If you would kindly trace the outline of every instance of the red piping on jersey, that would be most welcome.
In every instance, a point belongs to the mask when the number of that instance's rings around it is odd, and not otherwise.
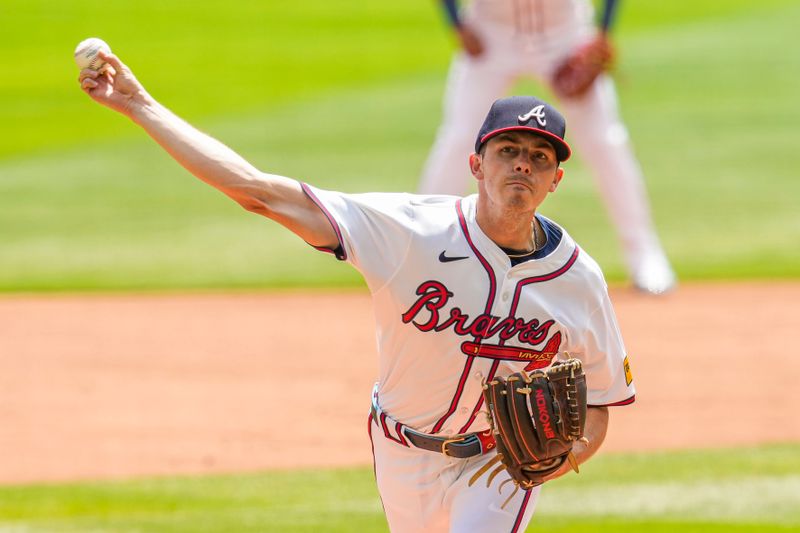
[[[513,527],[510,533],[517,533],[522,522],[528,504],[530,500],[531,494],[531,490],[527,490],[524,498]]]
[[[576,246],[574,251],[569,259],[564,265],[555,271],[544,275],[524,279],[519,282],[515,293],[514,308],[515,309],[522,287],[529,284],[552,280],[562,275],[573,266],[576,261],[580,251],[579,247]]]
[[[486,271],[489,279],[489,289],[486,306],[484,312],[489,315],[492,308],[496,290],[496,279],[493,269],[485,258],[478,250],[471,238],[463,211],[462,206],[462,199],[456,201],[455,207],[462,232],[470,247]],[[463,391],[465,384],[470,372],[474,357],[468,357],[461,375],[456,392],[451,402],[449,409],[437,422],[432,429],[431,433],[435,433],[439,432],[446,421],[455,411]],[[476,343],[480,343],[480,336],[474,339]]]
[[[376,470],[374,450],[374,445],[372,433],[372,423],[374,422],[374,418],[370,412],[368,419],[368,433],[370,440],[371,448],[373,456],[373,470],[376,475]]]
[[[377,470],[372,431],[372,423],[376,421],[370,412],[368,419],[368,433],[370,440],[371,447],[373,459],[373,472],[377,483]],[[382,496],[379,495],[380,501],[385,515],[385,506],[383,502]]]
[[[347,254],[344,245],[340,228],[337,222],[328,210],[310,189],[306,183],[301,183],[301,187],[303,191],[321,210],[328,220],[335,232],[342,251],[342,256],[337,258],[341,260],[347,260]],[[335,254],[334,249],[312,245],[311,246],[320,251]]]
[[[602,407],[621,406],[628,405],[634,403],[635,399],[635,394],[629,398],[621,401],[608,404],[589,404],[589,407]]]
[[[523,279],[516,285],[514,298],[510,307],[509,316],[515,316],[522,288],[528,284],[552,280],[563,274],[573,266],[577,259],[580,249],[576,246],[571,256],[563,266],[556,270],[548,274]],[[481,395],[468,421],[459,431],[459,433],[466,433],[475,420],[484,400],[483,396]],[[494,377],[500,361],[499,360],[494,362],[486,379],[487,381],[491,381]],[[505,342],[501,340],[499,344],[502,346]]]

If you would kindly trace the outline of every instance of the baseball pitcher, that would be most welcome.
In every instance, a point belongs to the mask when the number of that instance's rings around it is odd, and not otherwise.
[[[532,97],[507,98],[494,103],[473,140],[474,151],[463,162],[477,181],[478,195],[462,197],[389,193],[347,194],[320,189],[287,177],[262,172],[221,143],[200,132],[159,104],[115,55],[97,52],[108,65],[102,74],[90,69],[81,70],[79,84],[91,98],[131,119],[191,173],[251,211],[276,221],[317,249],[350,263],[365,277],[374,304],[380,373],[371,398],[368,421],[374,454],[376,480],[390,528],[395,532],[488,532],[524,530],[531,519],[542,484],[577,469],[599,449],[607,431],[609,406],[631,404],[635,393],[622,341],[601,270],[560,225],[537,212],[545,197],[556,190],[565,174],[560,164],[571,156],[562,115],[547,103]]]

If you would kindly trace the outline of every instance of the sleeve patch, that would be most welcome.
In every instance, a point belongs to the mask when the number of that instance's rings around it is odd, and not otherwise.
[[[624,359],[623,364],[624,374],[625,372],[626,385],[630,386],[633,380],[629,362],[627,354]]]

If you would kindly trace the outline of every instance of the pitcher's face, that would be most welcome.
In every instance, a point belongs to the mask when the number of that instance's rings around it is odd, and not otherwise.
[[[470,166],[473,174],[478,181],[479,194],[486,194],[491,203],[503,208],[509,208],[525,211],[534,211],[543,201],[549,192],[554,192],[563,175],[563,169],[560,168],[554,147],[542,137],[534,133],[523,131],[509,131],[491,138],[482,149],[482,154],[473,154],[470,158]]]

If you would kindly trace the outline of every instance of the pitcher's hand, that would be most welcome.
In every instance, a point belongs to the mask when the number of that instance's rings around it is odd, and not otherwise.
[[[143,104],[150,100],[150,96],[128,67],[124,64],[113,54],[107,54],[101,51],[97,55],[107,63],[99,72],[88,68],[80,71],[79,80],[82,90],[88,94],[94,101],[130,117],[134,104]]]

